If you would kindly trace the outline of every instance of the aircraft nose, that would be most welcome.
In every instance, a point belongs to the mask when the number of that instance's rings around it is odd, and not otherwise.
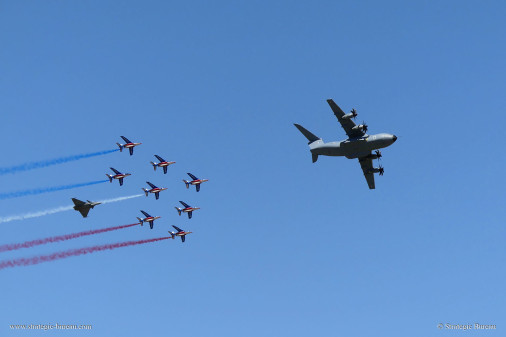
[[[393,135],[393,141],[394,143],[397,139],[397,136]]]

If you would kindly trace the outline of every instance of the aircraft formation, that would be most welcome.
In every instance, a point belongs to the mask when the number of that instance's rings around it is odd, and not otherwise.
[[[85,202],[75,198],[71,198],[74,203],[74,210],[79,211],[84,219],[87,217],[90,210],[96,206],[102,204],[99,202],[93,202],[89,200]],[[146,197],[151,193],[155,195],[155,200],[159,200],[160,192],[167,190],[167,187],[159,187],[149,181],[145,181],[149,188],[142,188],[143,191]],[[110,182],[112,183],[114,179],[118,180],[120,186],[123,186],[124,180],[126,177],[131,176],[131,173],[123,173],[113,167],[109,167],[114,174],[106,174]],[[143,223],[148,223],[151,229],[153,229],[155,220],[161,218],[161,216],[153,216],[144,210],[140,210],[144,217],[136,217],[142,227]],[[150,162],[156,172],[157,167],[163,168],[163,173],[167,175],[167,168],[171,165],[177,163],[174,161],[167,161],[158,155],[154,155],[159,162]],[[188,189],[190,185],[196,186],[196,191],[199,192],[201,184],[208,181],[208,179],[200,179],[191,173],[187,173],[192,180],[190,181],[182,179]],[[186,212],[188,215],[188,219],[191,219],[193,212],[201,208],[198,207],[193,207],[183,201],[179,201],[183,207],[175,207],[179,215]],[[129,154],[133,156],[134,148],[135,147],[143,143],[136,143],[123,136],[121,136],[125,143],[123,144],[117,143],[121,153],[124,148],[129,149]],[[183,230],[176,226],[172,225],[178,232],[168,231],[173,240],[177,236],[181,238],[182,242],[185,242],[185,235],[192,233]]]

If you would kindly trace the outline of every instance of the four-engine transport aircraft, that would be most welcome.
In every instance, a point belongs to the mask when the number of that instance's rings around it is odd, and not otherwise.
[[[397,139],[395,135],[384,133],[369,135],[366,133],[368,128],[365,122],[357,126],[352,119],[356,118],[357,114],[354,108],[349,114],[345,114],[342,110],[332,99],[326,100],[349,138],[345,140],[325,143],[322,139],[316,136],[305,128],[298,124],[294,124],[299,130],[309,141],[309,146],[313,163],[317,161],[319,155],[332,156],[344,156],[349,159],[357,158],[358,159],[370,189],[375,189],[374,173],[378,173],[383,176],[384,169],[380,166],[377,168],[373,167],[372,159],[377,159],[381,157],[381,153],[378,149],[387,147],[394,143]],[[371,152],[376,150],[374,154]]]
[[[196,191],[199,192],[200,190],[200,184],[209,180],[207,179],[199,179],[194,175],[191,173],[186,173],[193,179],[190,181],[184,180],[182,181],[186,184],[187,190],[189,187],[189,185],[195,185],[196,187]]]
[[[149,182],[145,182],[152,188],[148,190],[148,189],[143,188],[141,189],[145,192],[146,198],[148,195],[148,193],[154,193],[155,195],[155,199],[158,200],[159,198],[159,192],[166,190],[168,189],[166,188],[162,188],[158,187],[153,184]]]
[[[168,162],[159,156],[158,155],[154,155],[159,161],[158,163],[154,162],[149,162],[153,165],[155,172],[157,167],[162,167],[165,175],[167,172],[167,167],[172,164],[176,163],[177,162],[173,161]]]
[[[75,205],[73,209],[80,212],[84,219],[85,218],[86,218],[90,210],[90,209],[94,208],[94,206],[102,204],[99,202],[94,202],[87,200],[87,202],[84,202],[78,199],[74,198],[72,198],[72,202],[73,201]]]
[[[192,212],[201,208],[197,207],[192,207],[190,206],[186,203],[182,201],[178,201],[185,207],[183,208],[175,207],[181,217],[182,212],[187,213],[188,213],[188,218],[191,219],[192,217]]]
[[[150,215],[146,212],[142,210],[139,211],[144,214],[145,218],[142,219],[138,217],[137,217],[142,227],[143,223],[144,222],[148,222],[150,226],[151,229],[153,229],[153,224],[154,220],[161,218],[162,217],[158,216],[154,217]]]
[[[132,175],[129,173],[122,173],[115,169],[111,167],[110,168],[115,174],[116,175],[112,175],[106,174],[112,184],[112,182],[113,179],[118,179],[121,187],[123,184],[123,179],[126,177]]]
[[[120,150],[121,153],[123,149],[124,148],[128,148],[129,150],[130,155],[133,155],[133,151],[135,146],[141,145],[143,143],[134,143],[130,141],[130,140],[123,136],[120,137],[125,141],[125,144],[116,143],[118,146]]]
[[[180,236],[183,243],[184,241],[185,243],[185,237],[188,233],[189,234],[193,232],[185,232],[185,231],[181,229],[176,226],[172,225],[177,231],[178,232],[175,232],[169,231],[172,237],[172,239],[175,239],[176,236]]]

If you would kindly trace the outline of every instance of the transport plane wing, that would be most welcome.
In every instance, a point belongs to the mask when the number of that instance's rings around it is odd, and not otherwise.
[[[328,99],[327,101],[341,125],[345,131],[349,138],[357,138],[361,137],[365,135],[367,131],[367,126],[364,124],[365,127],[359,128],[352,119],[354,119],[357,115],[356,111],[353,109],[350,114],[345,114],[341,108],[331,99]]]
[[[378,173],[382,176],[384,171],[383,167],[379,166],[379,168],[374,168],[373,165],[372,160],[381,157],[381,153],[377,150],[376,155],[370,154],[366,156],[358,158],[369,188],[370,189],[375,189],[375,186],[374,173]]]

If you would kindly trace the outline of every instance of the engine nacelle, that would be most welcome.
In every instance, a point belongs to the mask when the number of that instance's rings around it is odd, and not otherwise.
[[[366,132],[367,128],[367,126],[363,124],[359,124],[361,125],[357,125],[351,129],[354,131],[360,131],[358,130],[365,132]]]
[[[358,114],[357,113],[355,109],[354,110],[353,108],[349,114],[345,114],[342,118],[342,119],[347,120],[352,118],[356,118]]]
[[[373,166],[373,168],[368,170],[369,173],[379,173],[380,176],[383,175],[384,171],[384,168],[380,166],[379,168],[374,168]]]
[[[366,156],[366,158],[369,158],[375,160],[373,159],[378,159],[382,157],[382,155],[380,151],[378,150],[376,150],[374,154],[372,153]]]

